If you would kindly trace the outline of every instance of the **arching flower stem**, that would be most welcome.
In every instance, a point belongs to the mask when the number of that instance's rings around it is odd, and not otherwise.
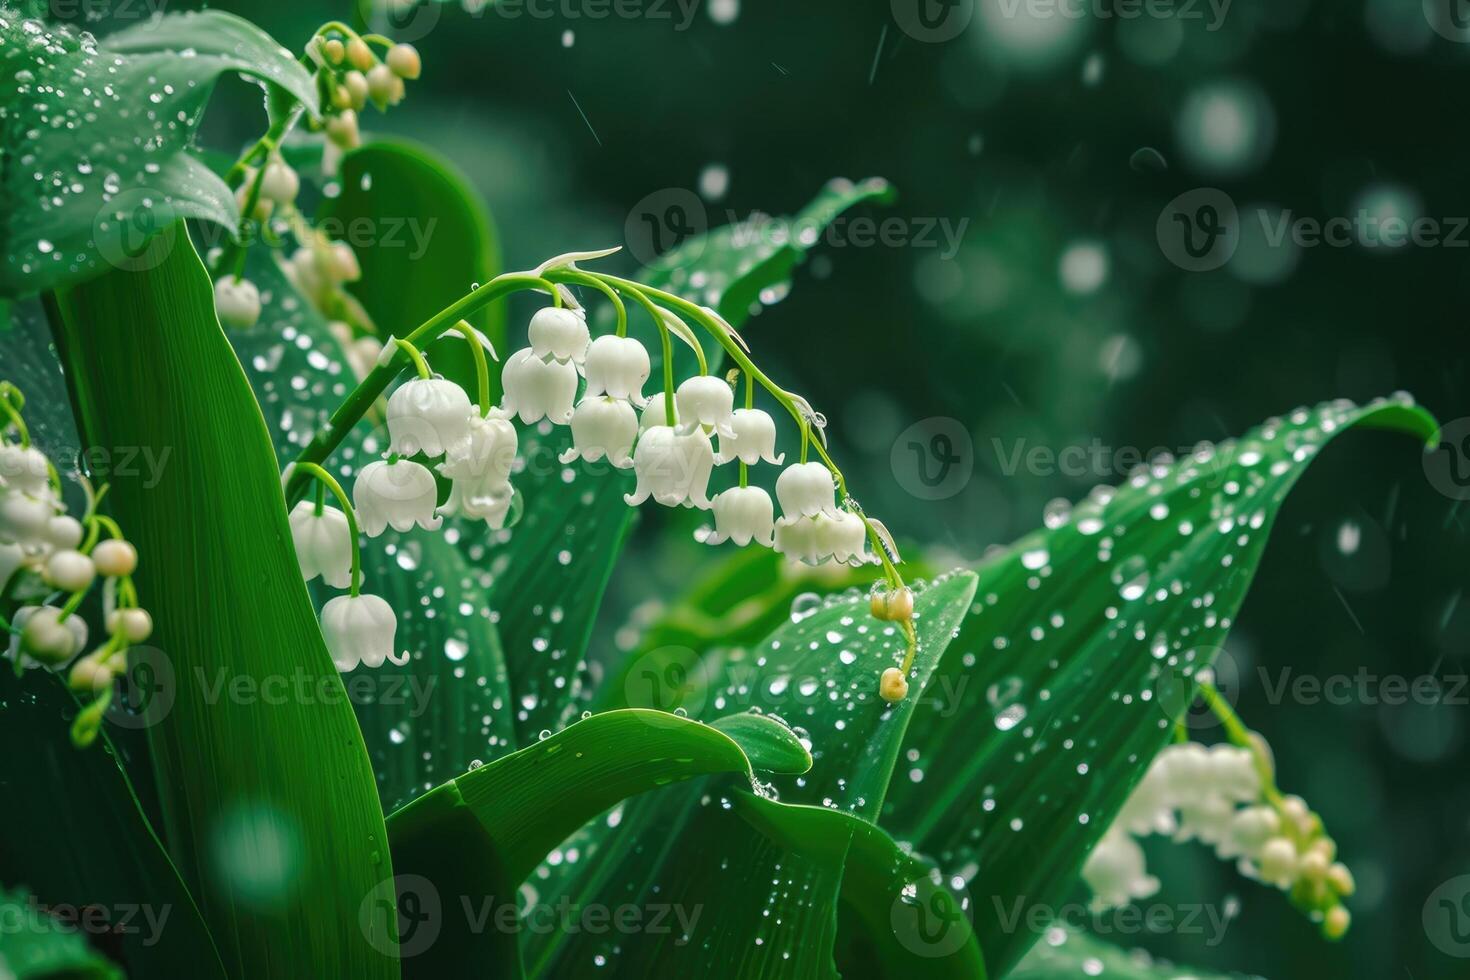
[[[29,448],[31,444],[29,431],[24,421],[21,411],[24,405],[24,397],[18,388],[9,382],[0,382],[0,409],[8,420],[9,424],[14,426],[17,430],[22,447]]]
[[[321,466],[309,462],[298,464],[298,469],[315,479],[319,486],[324,486],[333,493],[346,518],[351,542],[351,572],[350,595],[355,596],[360,594],[361,574],[361,557],[358,525],[356,515],[351,503],[343,489],[335,478]]]
[[[617,288],[625,292],[647,311],[659,331],[661,339],[664,381],[664,395],[666,424],[671,427],[676,425],[673,353],[671,334],[662,314],[642,290],[635,284],[620,284]],[[701,374],[707,373],[707,367],[703,353],[696,348]]]
[[[393,343],[409,357],[419,378],[426,380],[433,378],[432,372],[422,354],[411,341],[399,338],[393,338]]]
[[[616,313],[616,336],[627,337],[627,313],[625,304],[618,293],[599,278],[576,269],[559,270],[559,277],[567,282],[586,286],[597,290],[603,294],[613,306]]]
[[[466,321],[461,319],[452,327],[465,338],[471,350],[476,372],[478,401],[480,416],[485,418],[491,410],[489,372],[484,350],[476,330]]]

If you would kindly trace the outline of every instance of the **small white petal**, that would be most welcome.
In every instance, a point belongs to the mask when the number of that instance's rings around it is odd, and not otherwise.
[[[380,667],[385,660],[404,662],[395,654],[396,616],[390,605],[380,597],[368,594],[337,596],[326,603],[321,612],[321,628],[329,652],[338,670],[345,673],[360,664],[370,667]]]

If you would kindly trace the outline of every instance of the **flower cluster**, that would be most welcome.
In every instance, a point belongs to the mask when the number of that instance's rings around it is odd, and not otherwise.
[[[70,686],[77,692],[95,695],[73,723],[72,736],[77,745],[90,744],[100,729],[101,718],[110,703],[114,677],[125,669],[127,647],[147,641],[153,630],[152,617],[138,603],[132,577],[138,563],[137,549],[122,536],[117,524],[96,510],[105,488],[95,493],[83,479],[88,504],[81,520],[70,515],[62,499],[59,474],[48,457],[31,443],[23,416],[24,396],[12,384],[0,381],[0,608],[17,607],[10,623],[0,616],[0,624],[10,635],[7,654],[17,668],[43,666],[57,671],[69,669]],[[77,609],[97,581],[103,581],[103,610],[106,641],[85,656],[91,630]]]
[[[711,511],[714,523],[696,534],[705,543],[761,544],[802,562],[884,563],[888,586],[873,593],[874,616],[903,623],[911,645],[905,667],[886,670],[880,690],[888,701],[904,697],[912,655],[913,600],[888,559],[889,541],[844,493],[840,476],[828,461],[806,461],[813,426],[822,424],[804,401],[760,380],[796,418],[802,430],[802,459],[781,469],[774,482],[780,517],[768,490],[749,483],[748,468],[759,463],[783,466],[774,418],[754,405],[754,366],[737,356],[746,379],[746,406],[737,410],[732,382],[709,373],[703,353],[681,320],[653,303],[636,283],[585,274],[569,265],[572,281],[595,286],[618,302],[617,332],[592,338],[586,314],[569,292],[544,278],[535,279],[557,302],[534,313],[527,327],[527,345],[507,357],[501,375],[502,401],[488,406],[487,341],[462,320],[455,326],[477,355],[479,405],[456,383],[434,375],[422,353],[409,340],[390,338],[377,363],[383,366],[402,350],[418,373],[392,392],[385,409],[390,443],[382,458],[369,462],[357,473],[347,513],[304,501],[291,514],[303,573],[355,591],[332,602],[356,604],[371,598],[356,594],[357,575],[348,571],[358,544],[349,527],[354,513],[367,535],[412,528],[437,529],[446,515],[484,520],[491,530],[507,527],[516,493],[510,481],[519,442],[515,424],[567,426],[571,445],[559,456],[563,465],[582,460],[633,470],[636,485],[624,498],[631,507],[647,502]],[[339,669],[380,664],[387,655],[366,652],[392,633],[392,612],[383,607],[358,632],[322,618]],[[641,342],[627,336],[622,290],[653,313],[664,340],[664,391],[650,399],[643,392],[651,374],[651,357]],[[669,338],[674,331],[695,350],[701,371],[675,385]],[[739,483],[711,495],[710,484],[718,467],[738,463]],[[429,465],[450,482],[446,501],[438,503],[438,486]],[[885,547],[883,555],[868,551],[870,537]],[[306,462],[321,480],[320,467]]]
[[[422,67],[420,55],[412,45],[393,42],[379,35],[359,35],[344,26],[334,24],[320,31],[307,46],[307,56],[316,64],[318,85],[326,95],[322,125],[327,137],[322,167],[326,173],[335,173],[342,154],[361,145],[358,115],[371,102],[381,113],[403,101],[406,93],[405,82],[420,78]],[[382,59],[374,52],[374,46],[385,49]]]
[[[1162,750],[1128,799],[1115,822],[1089,856],[1082,872],[1100,909],[1152,896],[1160,881],[1147,873],[1145,857],[1135,838],[1159,833],[1180,841],[1197,840],[1213,848],[1221,860],[1235,860],[1241,874],[1290,893],[1293,902],[1320,921],[1328,938],[1338,938],[1347,931],[1351,916],[1340,900],[1353,894],[1354,880],[1348,868],[1336,860],[1335,843],[1324,833],[1321,819],[1298,796],[1281,796],[1263,775],[1263,750],[1223,744],[1208,747],[1195,743],[1179,743]]]

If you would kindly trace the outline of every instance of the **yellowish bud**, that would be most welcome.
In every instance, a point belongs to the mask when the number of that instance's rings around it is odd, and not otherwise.
[[[896,667],[891,667],[884,670],[880,679],[880,695],[886,702],[893,703],[901,701],[907,696],[909,685],[903,671]]]
[[[421,73],[421,57],[413,45],[401,43],[393,46],[387,54],[387,63],[393,73],[403,79],[414,80],[419,78]]]
[[[1325,938],[1335,941],[1341,939],[1349,930],[1351,923],[1351,914],[1345,907],[1339,904],[1328,911],[1323,922],[1322,931]]]
[[[349,62],[360,71],[367,71],[375,65],[376,60],[369,47],[362,39],[354,37],[346,44],[346,55]]]

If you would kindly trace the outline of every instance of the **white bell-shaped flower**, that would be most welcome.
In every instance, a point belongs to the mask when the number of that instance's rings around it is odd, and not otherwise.
[[[62,621],[60,607],[26,605],[17,610],[11,622],[17,632],[11,634],[7,652],[12,661],[24,651],[26,656],[25,667],[32,668],[43,666],[58,667],[63,666],[86,647],[90,631],[84,618],[78,614],[69,615]]]
[[[819,539],[817,522],[816,518],[802,517],[783,517],[775,521],[774,538],[774,548],[777,552],[797,561],[812,565],[822,564],[830,555],[824,555],[822,551],[822,543]]]
[[[627,400],[601,395],[584,397],[575,410],[570,424],[574,446],[561,454],[560,460],[564,465],[580,458],[590,462],[606,457],[616,467],[625,469],[633,466],[632,447],[638,435],[639,418],[632,405]]]
[[[634,467],[637,479],[634,492],[624,496],[628,505],[637,506],[651,496],[659,503],[668,506],[686,505],[708,510],[711,504],[707,497],[707,485],[714,466],[713,447],[707,434],[700,427],[688,432],[663,425],[649,427],[640,437],[634,451]]]
[[[441,519],[434,514],[438,489],[431,471],[418,463],[402,459],[391,462],[376,460],[364,466],[356,478],[353,489],[353,501],[363,532],[370,536],[378,536],[389,525],[402,533],[417,524],[428,531],[440,527]]]
[[[503,409],[519,416],[522,423],[529,424],[546,417],[555,424],[568,424],[572,418],[579,379],[576,366],[570,361],[544,360],[530,347],[515,352],[507,361],[502,373],[502,383],[504,388]]]
[[[741,408],[735,410],[729,424],[730,435],[721,434],[719,440],[719,451],[716,457],[717,464],[724,464],[736,458],[750,466],[762,459],[771,464],[780,465],[784,462],[785,454],[777,455],[775,451],[776,437],[776,427],[773,418],[764,410]]]
[[[773,546],[774,522],[774,505],[768,493],[761,487],[749,486],[730,488],[715,496],[712,503],[715,524],[712,530],[706,528],[697,538],[707,544],[716,545],[729,541],[743,547],[753,541],[766,547]]]
[[[34,447],[24,447],[14,444],[0,445],[0,486],[36,496],[47,495],[49,488],[49,470],[48,459],[44,453]]]
[[[867,529],[862,519],[850,512],[839,511],[836,516],[830,517],[824,515],[806,519],[816,521],[815,538],[820,555],[824,559],[830,556],[840,562],[856,566],[876,561],[875,557],[866,551]]]
[[[587,386],[585,396],[605,394],[615,398],[625,398],[641,410],[647,401],[641,392],[651,373],[651,363],[646,347],[634,338],[603,335],[593,340],[587,349],[585,367]]]
[[[0,544],[0,592],[4,589],[13,574],[28,563],[30,558],[26,550],[17,544]]]
[[[457,451],[450,452],[437,467],[439,472],[461,488],[461,494],[469,497],[496,496],[510,492],[509,480],[518,448],[518,435],[504,412],[493,408],[488,416],[482,417],[473,409],[468,420],[468,438]]]
[[[48,485],[40,495],[11,490],[0,491],[0,544],[15,544],[27,549],[44,549],[47,545],[47,535],[50,521],[58,512],[58,506]]]
[[[550,357],[563,362],[569,361],[580,367],[585,363],[590,337],[585,317],[581,312],[563,308],[547,307],[537,311],[533,316],[528,327],[528,338],[533,352],[540,358]]]
[[[681,382],[676,391],[676,401],[681,424],[687,426],[702,425],[714,427],[722,437],[734,434],[730,426],[733,415],[733,391],[730,385],[721,378],[704,375],[691,377]]]
[[[1257,799],[1261,792],[1261,780],[1253,755],[1248,749],[1220,742],[1209,749],[1212,772],[1212,784],[1219,793],[1233,802],[1250,802]]]
[[[504,528],[514,497],[514,489],[510,484],[477,486],[461,483],[452,483],[447,500],[438,510],[439,514],[485,520],[490,529],[499,530]]]
[[[329,652],[337,669],[345,674],[360,664],[374,668],[381,666],[386,659],[396,664],[406,663],[407,657],[398,655],[395,650],[396,616],[391,606],[382,597],[366,594],[337,596],[327,602],[321,611],[321,629]]]
[[[1147,873],[1145,856],[1136,841],[1125,833],[1110,831],[1097,843],[1083,867],[1082,875],[1094,894],[1094,908],[1099,910],[1126,905],[1133,900],[1147,898],[1156,893],[1160,885],[1159,880]]]
[[[219,279],[215,286],[215,296],[217,315],[222,326],[235,329],[247,329],[255,325],[259,319],[262,307],[258,289],[251,281],[231,274],[226,274]]]
[[[469,439],[470,420],[473,412],[468,396],[458,384],[441,378],[417,378],[407,382],[394,391],[387,404],[387,421],[390,437],[390,451],[401,455],[411,456],[421,453],[431,458],[459,451]]]
[[[835,502],[835,484],[831,471],[821,462],[795,463],[782,470],[776,481],[776,493],[783,515],[790,518],[801,516],[812,517],[822,513],[834,517],[838,512]]]
[[[1275,810],[1269,806],[1260,805],[1240,808],[1233,815],[1227,839],[1217,849],[1222,858],[1239,856],[1254,861],[1259,859],[1262,850],[1267,842],[1281,831],[1281,820]]]
[[[640,414],[639,433],[646,432],[651,427],[669,425],[665,393],[661,392],[648,399]],[[676,404],[672,426],[679,427],[679,415]]]
[[[288,517],[299,565],[305,580],[309,581],[319,575],[328,586],[340,589],[348,588],[351,584],[352,538],[349,524],[345,514],[338,508],[324,505],[318,515],[314,501],[303,500],[295,505]]]
[[[1189,800],[1181,801],[1179,808],[1180,822],[1176,838],[1181,841],[1198,840],[1216,847],[1227,840],[1236,808],[1234,804],[1219,793],[1206,793]]]

